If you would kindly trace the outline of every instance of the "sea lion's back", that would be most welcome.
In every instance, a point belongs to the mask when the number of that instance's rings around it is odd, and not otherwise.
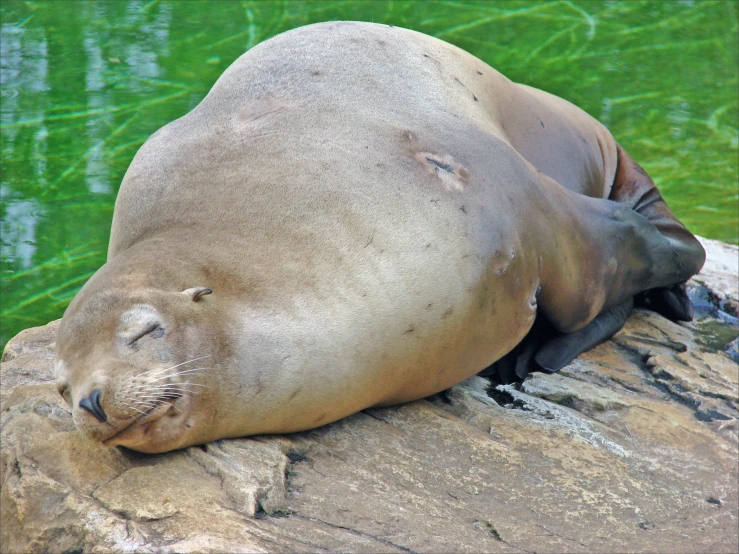
[[[208,232],[202,214],[212,214],[212,225],[234,227],[234,232],[254,238],[264,218],[298,213],[303,217],[314,217],[313,226],[345,219],[345,207],[376,212],[377,205],[399,204],[400,213],[388,210],[387,218],[408,217],[408,201],[419,206],[418,218],[425,221],[442,207],[451,222],[459,205],[449,196],[480,182],[480,171],[473,178],[470,173],[480,156],[474,149],[490,151],[507,146],[494,120],[479,105],[484,102],[465,85],[465,80],[480,77],[474,67],[503,84],[511,82],[471,55],[437,39],[403,29],[367,23],[339,22],[313,25],[284,33],[251,49],[230,66],[195,110],[157,131],[138,152],[125,177],[117,199],[109,255],[165,230],[198,228],[200,234]],[[432,193],[438,197],[431,213],[426,205]],[[397,188],[384,186],[389,181],[397,181]],[[445,71],[454,64],[455,72]]]

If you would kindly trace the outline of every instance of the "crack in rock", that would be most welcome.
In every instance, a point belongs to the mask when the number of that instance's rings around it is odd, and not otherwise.
[[[268,514],[286,513],[288,509],[286,482],[289,462],[288,458],[277,445],[248,439],[238,439],[230,441],[219,441],[206,445],[205,450],[195,447],[186,449],[188,456],[201,466],[207,473],[220,479],[222,489],[231,500],[236,510],[250,517],[254,517],[260,510]]]
[[[396,544],[389,540],[381,537],[342,525],[329,522],[316,517],[296,513],[292,516],[314,522],[318,522],[333,528],[345,530],[358,536],[367,537],[387,546],[390,546],[404,552],[412,554],[417,554],[417,552],[401,545]]]
[[[602,433],[594,430],[590,422],[568,409],[543,399],[519,391],[511,385],[499,385],[496,389],[504,391],[513,397],[515,401],[520,401],[526,410],[542,418],[533,420],[542,424],[562,429],[572,436],[578,437],[595,448],[604,448],[613,454],[625,458],[630,456],[630,452],[618,444],[605,437]]]

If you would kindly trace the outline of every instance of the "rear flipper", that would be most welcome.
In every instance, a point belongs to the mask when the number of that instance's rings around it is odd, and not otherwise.
[[[538,314],[536,322],[522,342],[502,358],[478,374],[489,379],[493,385],[508,384],[524,380],[532,370],[554,373],[562,369],[580,354],[611,338],[622,328],[633,309],[634,301],[630,299],[625,302],[601,313],[583,328],[572,333],[563,333],[555,330],[542,314]]]
[[[685,281],[700,270],[705,260],[705,251],[699,242],[670,211],[650,176],[617,144],[618,159],[617,170],[608,200],[598,200],[564,192],[561,186],[539,173],[542,189],[551,194],[552,206],[574,206],[561,227],[568,230],[562,238],[555,237],[548,250],[558,255],[545,261],[537,320],[527,336],[514,350],[480,373],[498,383],[507,384],[522,380],[532,371],[558,371],[579,354],[608,339],[621,328],[635,305],[653,310],[672,320],[692,320],[693,308],[686,290]],[[554,221],[560,213],[550,209],[550,217]]]
[[[673,321],[692,321],[694,312],[692,302],[687,293],[686,283],[682,282],[669,287],[658,287],[643,292],[636,295],[634,299],[635,306],[645,308],[656,312]]]
[[[617,169],[609,199],[628,206],[645,217],[669,241],[675,252],[678,264],[692,274],[698,273],[705,260],[705,251],[692,233],[672,214],[653,181],[646,172],[621,146],[617,144]],[[635,305],[655,311],[674,321],[691,321],[693,316],[693,307],[686,290],[685,281],[671,286],[654,288],[638,294],[635,298]]]

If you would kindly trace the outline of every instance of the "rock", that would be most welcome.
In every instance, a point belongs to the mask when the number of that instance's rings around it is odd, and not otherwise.
[[[87,442],[75,431],[69,412],[53,385],[53,349],[58,322],[22,332],[7,345],[1,364],[0,411],[1,435],[0,548],[1,552],[305,552],[328,551],[389,552],[654,551],[658,552],[739,551],[738,525],[739,367],[736,362],[739,295],[736,272],[739,255],[736,247],[703,240],[709,255],[705,270],[688,285],[701,320],[683,326],[639,309],[615,337],[578,358],[556,375],[534,374],[518,389],[509,385],[488,392],[488,382],[477,376],[437,396],[397,407],[368,410],[319,429],[292,435],[225,440],[162,455],[146,455]]]
[[[700,274],[691,279],[689,289],[698,313],[708,314],[721,318],[717,310],[736,318],[739,318],[739,299],[736,294],[739,284],[739,261],[737,257],[737,247],[714,240],[698,237],[707,254],[706,264]],[[736,326],[737,322],[735,319],[731,322]]]

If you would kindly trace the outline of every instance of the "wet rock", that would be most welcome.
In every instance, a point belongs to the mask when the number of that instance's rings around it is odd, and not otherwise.
[[[737,258],[737,247],[714,240],[698,237],[707,254],[706,264],[700,274],[691,279],[688,288],[698,316],[711,315],[720,319],[727,315],[733,318],[732,323],[736,324],[736,318],[739,318],[739,300],[736,291],[739,286],[739,266]]]
[[[293,435],[226,440],[162,455],[146,455],[87,442],[76,432],[66,405],[53,387],[53,348],[58,323],[24,331],[8,344],[1,367],[0,546],[1,552],[305,552],[328,551],[387,552],[656,551],[661,552],[738,551],[739,367],[736,362],[737,248],[704,240],[709,256],[705,271],[688,285],[701,320],[680,326],[650,312],[638,310],[615,337],[582,356],[556,375],[535,374],[518,388],[510,386],[489,390],[489,382],[477,377],[429,399],[391,408],[371,409],[318,429]]]

